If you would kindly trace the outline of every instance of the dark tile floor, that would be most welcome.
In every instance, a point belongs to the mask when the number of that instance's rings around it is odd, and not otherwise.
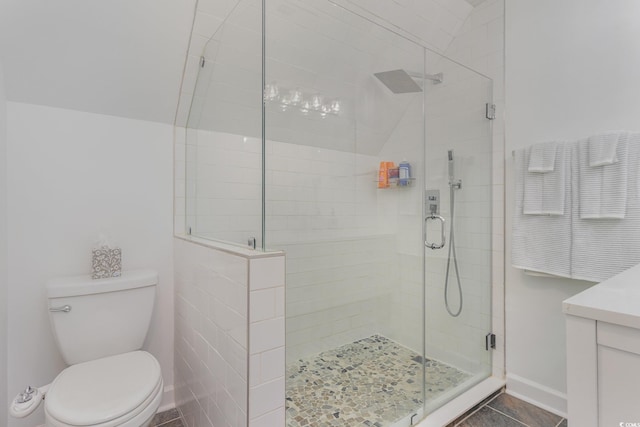
[[[556,427],[567,427],[567,420],[559,416],[509,395],[505,393],[501,393],[490,400],[470,415],[460,420],[453,424],[457,427]]]
[[[184,427],[182,420],[179,413],[176,409],[172,409],[161,413],[157,413],[150,423],[149,427]]]
[[[567,427],[567,420],[540,408],[504,393],[498,393],[482,402],[468,414],[453,422],[449,427]],[[157,414],[148,427],[185,427],[176,408]]]

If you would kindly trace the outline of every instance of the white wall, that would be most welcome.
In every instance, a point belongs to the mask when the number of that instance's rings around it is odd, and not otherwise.
[[[147,0],[136,1],[118,0],[97,4],[69,2],[62,5],[39,0],[27,2],[9,0],[0,3],[0,55],[4,59],[7,99],[11,101],[56,107],[172,124],[174,119],[187,46],[192,25],[196,0],[189,0],[180,2]]]
[[[2,65],[0,62],[0,423],[6,424],[7,412],[7,385],[7,277],[7,228],[6,213],[7,209],[6,190],[6,182],[7,178],[6,171],[7,164],[6,157],[6,120],[7,116],[6,107],[6,99],[4,89],[4,81]]]
[[[145,347],[160,360],[166,387],[165,404],[171,404],[173,377],[173,282],[172,259],[172,126],[81,112],[10,102],[8,106],[8,241],[9,287],[8,387],[11,396],[27,385],[40,386],[51,382],[64,366],[51,334],[44,284],[48,278],[90,273],[90,250],[98,233],[103,229],[123,249],[123,269],[153,268],[160,273],[155,314]],[[43,422],[41,409],[39,414],[23,421],[11,420],[10,426],[31,426]]]
[[[636,24],[640,11],[640,3],[633,0],[560,0],[543,0],[534,2],[520,1],[506,2],[506,92],[507,114],[506,139],[507,188],[506,194],[507,216],[506,304],[508,389],[561,413],[566,411],[565,330],[561,307],[562,300],[587,288],[589,283],[571,280],[529,277],[510,267],[510,230],[514,204],[511,151],[538,141],[584,137],[597,132],[615,129],[640,130],[640,105],[638,101],[640,66],[640,27]]]

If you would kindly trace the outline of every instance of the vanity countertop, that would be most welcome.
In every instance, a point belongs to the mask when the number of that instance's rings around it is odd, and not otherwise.
[[[563,302],[563,312],[566,314],[640,329],[640,264],[639,264],[568,299]]]

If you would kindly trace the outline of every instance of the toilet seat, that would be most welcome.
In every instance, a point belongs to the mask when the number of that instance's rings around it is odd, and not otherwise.
[[[47,392],[45,402],[45,410],[47,426],[58,427],[113,427],[117,426],[130,427],[141,427],[153,417],[162,397],[162,378],[159,363],[151,354],[143,351],[134,351],[70,366],[58,375]]]

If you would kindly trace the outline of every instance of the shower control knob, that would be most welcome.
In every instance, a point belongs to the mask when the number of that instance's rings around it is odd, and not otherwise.
[[[32,395],[32,394],[36,392],[36,389],[28,385],[24,392],[24,394]]]

